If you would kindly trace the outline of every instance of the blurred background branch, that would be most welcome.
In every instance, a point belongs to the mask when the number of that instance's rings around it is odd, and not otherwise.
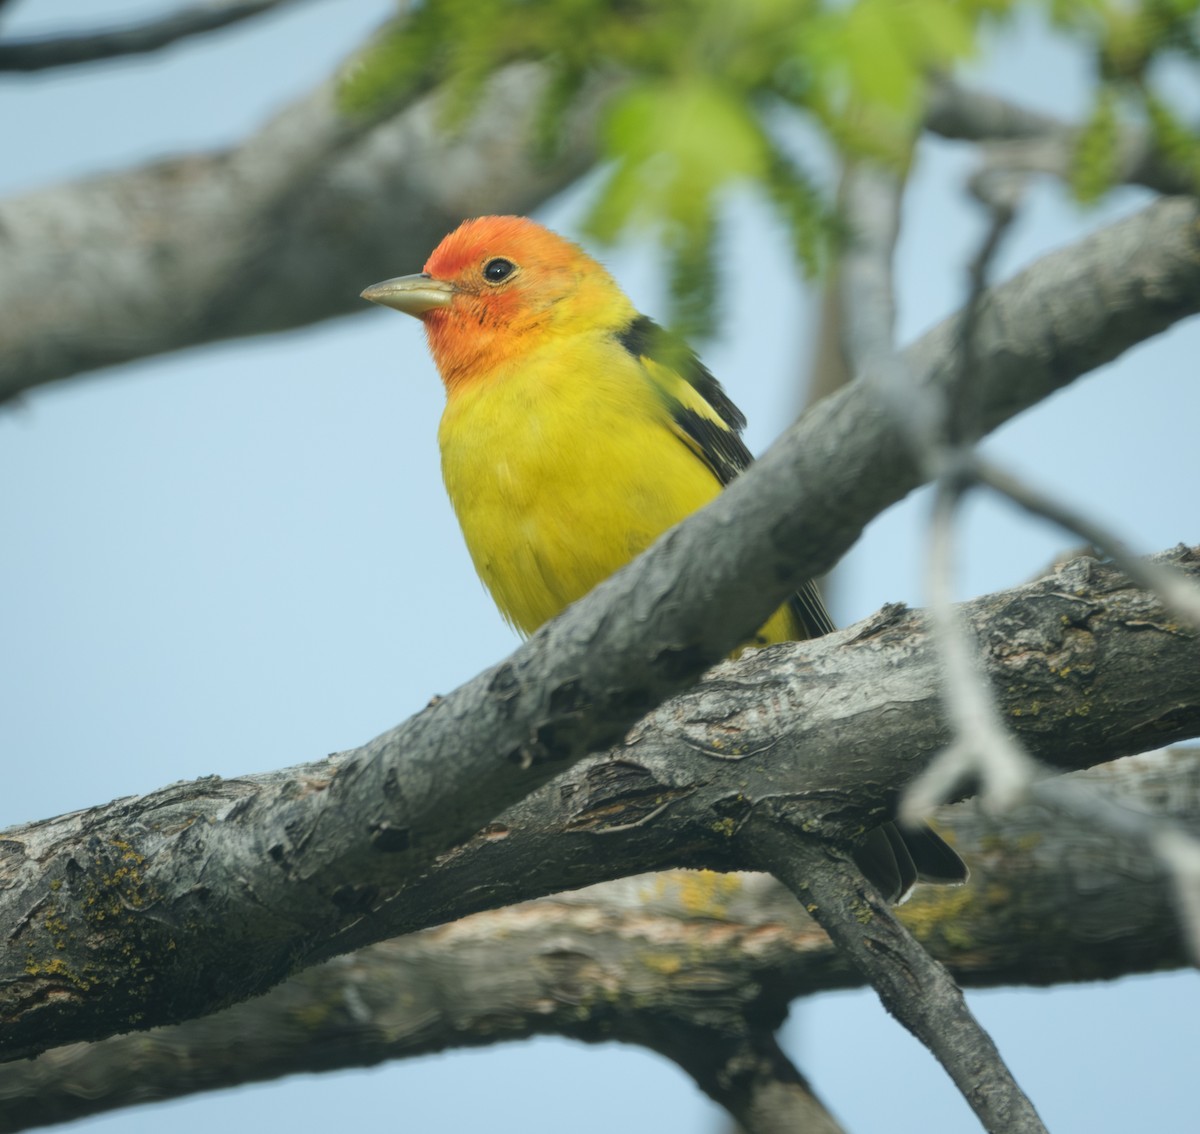
[[[300,1],[296,0],[210,0],[205,4],[184,9],[159,18],[118,28],[61,36],[48,36],[12,41],[0,40],[0,71],[30,72],[158,51],[182,40],[222,29]]]

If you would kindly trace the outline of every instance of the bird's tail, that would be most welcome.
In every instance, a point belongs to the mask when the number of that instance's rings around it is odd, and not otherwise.
[[[854,859],[864,874],[888,901],[897,902],[905,898],[917,881],[950,884],[965,882],[970,874],[966,865],[953,849],[928,826],[902,829],[890,821],[864,835],[854,849]]]

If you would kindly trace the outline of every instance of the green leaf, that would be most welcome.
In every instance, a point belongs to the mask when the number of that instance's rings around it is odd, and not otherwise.
[[[1144,104],[1156,145],[1170,164],[1184,171],[1191,182],[1194,190],[1200,191],[1200,139],[1180,121],[1168,106],[1152,92],[1147,90],[1144,94]]]
[[[611,239],[630,221],[660,221],[696,225],[709,211],[713,195],[730,182],[762,178],[770,157],[769,145],[750,107],[703,75],[671,80],[643,82],[628,89],[609,107],[602,134],[606,154],[615,162],[615,170],[600,194],[587,225],[600,238]]]
[[[931,69],[945,69],[973,53],[975,41],[974,26],[961,5],[953,0],[858,0],[842,14],[841,50],[853,97],[868,104],[878,103],[904,116],[916,115],[925,82]]]
[[[819,190],[803,170],[782,153],[776,153],[766,179],[766,190],[769,198],[787,227],[796,259],[809,276],[817,276],[828,262],[840,235],[835,215]]]
[[[714,332],[718,281],[714,253],[716,226],[711,212],[697,216],[691,224],[675,226],[667,234],[668,284],[671,303],[668,320],[673,330],[689,341],[709,337]]]
[[[1072,159],[1071,182],[1076,196],[1082,203],[1094,203],[1113,185],[1116,174],[1118,135],[1117,96],[1113,88],[1107,84],[1100,88],[1089,120],[1078,134]]]
[[[421,29],[405,24],[399,24],[386,29],[341,79],[338,96],[342,111],[349,114],[374,114],[402,101],[427,81],[432,81],[434,68],[426,65],[432,62],[433,51],[421,52]]]

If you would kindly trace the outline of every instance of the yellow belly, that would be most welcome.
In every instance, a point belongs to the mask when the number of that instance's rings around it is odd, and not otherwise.
[[[580,380],[587,356],[573,360],[561,349],[546,364],[491,377],[475,387],[456,391],[448,403],[439,434],[444,479],[475,567],[507,621],[527,635],[639,554],[662,533],[716,496],[721,486],[711,471],[674,431],[666,408],[636,370],[636,362],[617,347],[604,374]],[[780,641],[800,636],[787,610],[779,611],[755,640]]]

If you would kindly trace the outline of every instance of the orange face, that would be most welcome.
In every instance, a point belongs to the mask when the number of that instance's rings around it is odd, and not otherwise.
[[[425,275],[454,286],[450,303],[422,312],[430,349],[447,386],[453,387],[473,376],[482,376],[529,347],[534,335],[540,344],[568,312],[560,309],[578,299],[584,279],[604,270],[577,246],[523,217],[485,217],[467,221],[440,243],[424,266]]]
[[[530,352],[556,348],[562,336],[624,327],[637,313],[606,270],[578,246],[524,217],[501,216],[469,219],[440,243],[427,261],[423,274],[388,280],[364,290],[363,297],[420,318],[425,326],[432,354],[448,390],[486,378]]]
[[[608,272],[582,249],[525,217],[504,216],[470,219],[443,240],[428,259],[423,274],[394,278],[365,289],[362,297],[420,318],[426,327],[430,348],[448,390],[491,377],[535,351],[558,350],[565,335],[604,334],[628,325],[637,313]]]

